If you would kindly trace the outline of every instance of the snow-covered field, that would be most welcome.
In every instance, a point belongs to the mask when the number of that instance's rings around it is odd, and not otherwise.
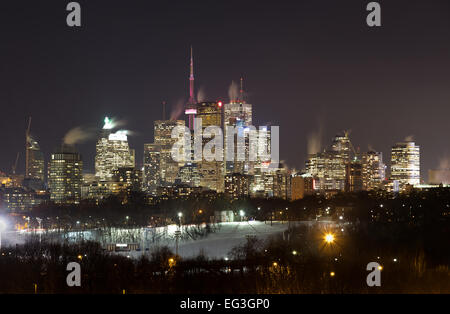
[[[287,223],[275,222],[271,227],[270,223],[252,221],[250,222],[239,222],[221,223],[220,227],[217,231],[206,236],[206,237],[194,240],[193,239],[185,238],[181,239],[179,243],[179,255],[183,257],[191,257],[196,256],[201,252],[210,258],[225,258],[232,248],[238,245],[245,243],[247,236],[255,236],[262,240],[266,239],[270,236],[285,231],[288,227]],[[165,244],[175,250],[175,245],[173,240],[166,239]]]
[[[254,236],[261,240],[265,240],[271,236],[279,234],[288,229],[289,224],[285,222],[278,222],[246,221],[244,222],[233,222],[197,225],[184,225],[180,227],[176,225],[170,225],[163,227],[136,228],[132,229],[114,228],[103,230],[90,230],[58,233],[54,231],[48,231],[44,233],[10,231],[2,233],[2,243],[4,247],[22,243],[33,237],[37,240],[57,242],[66,242],[73,243],[83,240],[90,240],[99,242],[105,248],[118,245],[134,244],[139,249],[115,253],[135,258],[150,253],[156,248],[167,245],[175,254],[178,233],[178,253],[182,258],[197,257],[200,253],[209,258],[230,258],[228,255],[232,248],[245,243],[247,236]],[[336,224],[330,221],[299,221],[290,223],[291,227],[295,225],[313,225],[318,223],[323,226]]]
[[[288,223],[284,222],[273,222],[272,226],[270,222],[252,221],[247,222],[238,222],[218,223],[210,226],[212,232],[205,232],[206,225],[199,226],[187,225],[180,228],[175,225],[170,225],[165,227],[126,229],[112,229],[105,231],[95,230],[75,232],[69,232],[62,234],[58,234],[50,232],[41,235],[43,240],[75,242],[82,239],[98,241],[103,245],[122,243],[127,244],[138,244],[140,249],[136,251],[124,252],[117,253],[136,258],[143,254],[147,254],[157,247],[162,246],[168,246],[174,253],[176,250],[176,234],[178,229],[181,232],[179,237],[178,252],[181,257],[192,257],[196,256],[201,252],[206,256],[210,258],[226,258],[231,249],[236,246],[245,243],[247,236],[255,236],[260,239],[264,240],[273,235],[281,233],[288,228]],[[3,245],[14,245],[17,243],[23,243],[30,234],[20,234],[16,232],[3,234]]]

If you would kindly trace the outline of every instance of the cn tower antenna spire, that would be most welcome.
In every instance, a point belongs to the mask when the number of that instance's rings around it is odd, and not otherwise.
[[[244,98],[243,93],[244,95],[243,84],[243,78],[241,75],[240,82],[240,102],[243,103],[244,103]]]
[[[193,55],[193,49],[191,45],[190,62],[190,74],[189,81],[190,85],[189,94],[189,104],[193,104],[195,103],[194,88],[194,74]]]

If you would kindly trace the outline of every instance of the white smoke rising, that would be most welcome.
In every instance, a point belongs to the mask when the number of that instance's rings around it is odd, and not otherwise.
[[[197,93],[197,100],[198,102],[202,102],[206,100],[206,95],[205,90],[203,86],[202,85]]]
[[[94,130],[90,128],[86,128],[79,126],[68,131],[64,137],[63,142],[68,145],[72,145],[80,143],[82,143],[93,138],[95,138],[96,134]]]
[[[404,140],[407,142],[413,142],[414,140],[414,135],[409,135],[407,136],[406,136]]]
[[[239,87],[237,83],[233,81],[232,81],[230,86],[229,87],[228,94],[230,102],[235,102],[239,97]]]
[[[449,170],[450,168],[450,157],[444,157],[439,160],[439,168],[437,169],[444,170]]]
[[[170,115],[170,120],[176,120],[180,117],[183,112],[184,106],[184,100],[182,99],[180,99],[172,109]]]
[[[319,129],[309,134],[307,138],[307,150],[308,154],[313,154],[317,153],[321,151],[322,143],[323,132],[323,128],[321,123],[319,123]]]

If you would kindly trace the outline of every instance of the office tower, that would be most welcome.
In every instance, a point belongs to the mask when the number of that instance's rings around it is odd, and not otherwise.
[[[51,154],[51,158],[48,165],[48,184],[50,192],[50,199],[56,203],[71,204],[79,204],[81,196],[82,172],[83,165],[80,154],[76,152],[74,148],[69,146],[64,145]]]
[[[310,155],[306,163],[306,172],[313,176],[317,178],[317,182],[316,189],[323,191],[330,190],[339,190],[343,191],[345,187],[345,161],[341,158],[337,156],[335,152],[328,151]]]
[[[272,166],[270,160],[266,160],[264,158],[271,155],[271,129],[266,126],[259,127],[257,143],[256,142],[256,149],[257,153],[256,160],[250,163],[252,166],[249,172],[253,177],[250,187],[251,195],[257,197],[272,197],[272,189],[268,190],[270,185],[271,184],[266,183],[271,180],[269,171],[274,169],[268,169]],[[253,143],[250,145],[255,145]],[[267,156],[262,155],[267,154]]]
[[[249,131],[248,127],[252,125],[252,105],[245,102],[243,94],[243,79],[241,78],[240,98],[230,99],[230,103],[224,105],[224,152],[228,150],[228,142],[233,142],[233,148],[234,156],[229,160],[227,160],[226,152],[224,154],[225,162],[225,171],[227,174],[236,173],[248,174],[252,171],[253,163],[248,160],[249,152]],[[237,154],[238,150],[245,152],[245,161],[238,161]],[[228,127],[239,128],[230,134]],[[240,138],[244,139],[242,141],[238,140]]]
[[[35,192],[29,189],[21,187],[7,187],[5,188],[0,188],[0,204],[11,213],[17,214],[21,214],[24,212],[28,212],[32,210],[34,206],[39,205],[42,201]]]
[[[314,154],[310,154],[306,163],[306,172],[317,178],[315,188],[321,191],[337,190],[344,191],[345,189],[346,173],[346,165],[350,160],[353,148],[347,133],[335,136],[330,149]]]
[[[400,190],[403,190],[407,184],[411,185],[415,185],[420,183],[420,147],[413,142],[401,142],[396,144],[392,147],[391,154],[391,180],[398,182]]]
[[[350,161],[350,150],[352,145],[351,144],[348,134],[348,132],[344,132],[343,134],[339,134],[335,136],[332,143],[331,150],[338,153],[338,158],[341,158],[346,162]]]
[[[123,182],[126,187],[127,192],[137,192],[142,190],[142,170],[133,168],[122,167],[113,171],[113,173],[114,181],[119,182]]]
[[[310,174],[304,173],[296,173],[291,176],[291,200],[295,200],[302,199],[307,195],[312,195],[314,192],[314,179]]]
[[[223,104],[219,101],[220,102],[202,102],[197,104],[197,113],[196,118],[202,118],[202,128],[204,129],[209,126],[215,126],[222,127],[222,108]]]
[[[200,186],[219,192],[223,192],[224,187],[223,166],[223,161],[206,161],[203,155],[202,161],[197,163],[201,179]],[[197,104],[197,113],[196,117],[197,119],[201,118],[202,124],[202,131],[203,133],[208,126],[216,126],[222,128],[222,102],[203,102]],[[213,138],[203,138],[202,150],[206,143],[210,142]]]
[[[233,173],[231,174],[226,174],[224,178],[224,189],[226,194],[232,199],[236,200],[236,199],[249,197],[250,193],[250,188],[251,176],[239,173]]]
[[[386,166],[383,162],[382,153],[380,152],[370,151],[362,154],[362,170],[363,190],[372,190],[380,188],[382,183],[385,179],[385,170]]]
[[[269,165],[268,169],[264,174],[264,179],[265,191],[266,197],[271,197],[285,199],[289,199],[291,195],[290,176],[289,170],[287,168],[284,164],[280,162],[278,166],[274,165]]]
[[[199,187],[201,183],[201,178],[197,163],[187,162],[184,166],[180,167],[177,180],[178,181],[182,184],[184,184],[193,187]]]
[[[26,132],[26,161],[25,178],[31,180],[37,180],[43,183],[44,181],[44,156],[40,149],[39,145],[35,138],[30,134],[31,126],[31,116],[29,119],[28,128]]]
[[[280,162],[278,166],[267,163],[262,163],[262,169],[255,168],[255,174],[252,181],[250,185],[250,194],[252,197],[275,198],[279,198],[286,199],[290,198],[291,192],[291,183],[289,177],[290,175],[287,168]]]
[[[179,169],[184,163],[179,163],[172,158],[172,146],[180,139],[171,137],[173,129],[176,127],[185,127],[185,120],[156,120],[154,123],[154,144],[160,147],[159,160],[159,177],[161,184],[170,185],[174,183],[177,177]],[[155,162],[157,157],[156,152],[158,148],[156,146],[151,149],[155,152],[152,152]]]
[[[161,146],[157,144],[144,144],[144,171],[143,176],[144,184],[143,182],[144,190],[151,194],[156,195],[157,187],[161,184],[160,169]]]
[[[346,182],[345,191],[348,192],[355,192],[362,191],[363,189],[363,168],[361,160],[354,158],[353,160],[347,163],[346,164]]]
[[[123,167],[135,167],[135,160],[134,151],[129,148],[127,136],[127,131],[123,130],[120,130],[114,133],[112,131],[113,127],[114,127],[110,119],[106,116],[104,126],[100,137],[97,142],[96,147],[95,166],[96,176],[102,181],[111,180],[114,170]]]

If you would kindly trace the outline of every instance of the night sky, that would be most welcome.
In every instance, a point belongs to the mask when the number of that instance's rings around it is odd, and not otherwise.
[[[365,7],[370,0],[286,1],[246,0],[122,1],[100,0],[78,1],[82,9],[82,28],[71,28],[66,25],[66,6],[70,1],[9,1],[0,1],[0,170],[9,172],[17,153],[21,153],[18,170],[24,172],[24,136],[28,115],[33,117],[32,132],[40,143],[47,161],[51,152],[62,140],[67,131],[80,125],[87,129],[101,126],[105,114],[126,121],[124,128],[134,131],[128,140],[136,151],[138,164],[142,163],[143,143],[153,142],[153,121],[162,117],[162,101],[168,101],[167,115],[188,97],[189,48],[192,43],[194,49],[196,90],[201,89],[207,100],[227,100],[230,83],[244,76],[248,102],[253,103],[254,125],[271,124],[280,126],[281,157],[290,167],[303,168],[309,139],[313,133],[327,146],[335,134],[343,130],[351,130],[350,136],[354,146],[366,151],[369,147],[384,153],[385,162],[389,163],[391,145],[412,135],[421,148],[422,178],[426,180],[426,170],[439,167],[439,161],[450,156],[449,140],[450,128],[450,0],[413,0],[379,1],[382,8],[382,27],[374,28],[367,27]],[[86,171],[94,171],[95,138],[77,146],[83,156]]]

